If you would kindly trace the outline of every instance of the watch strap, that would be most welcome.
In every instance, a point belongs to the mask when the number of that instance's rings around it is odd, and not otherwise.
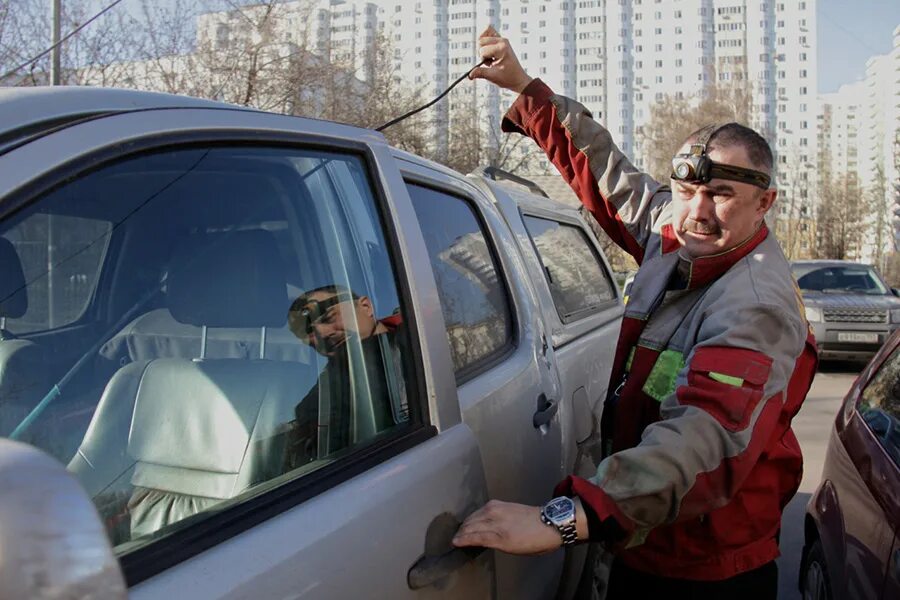
[[[576,544],[577,538],[577,532],[575,523],[572,522],[565,525],[558,527],[558,531],[559,531],[563,541],[563,545],[567,546]]]

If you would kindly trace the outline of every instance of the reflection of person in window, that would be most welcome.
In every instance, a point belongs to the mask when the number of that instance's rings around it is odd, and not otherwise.
[[[318,382],[295,408],[295,419],[290,436],[285,467],[291,469],[351,445],[408,419],[398,333],[403,321],[398,312],[377,320],[371,299],[338,285],[328,285],[304,293],[292,303],[288,316],[289,327],[298,338],[329,360],[319,375]]]

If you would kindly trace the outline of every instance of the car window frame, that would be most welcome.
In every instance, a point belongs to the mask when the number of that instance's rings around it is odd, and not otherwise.
[[[467,192],[457,187],[450,186],[443,182],[406,169],[401,169],[401,175],[405,186],[417,185],[458,199],[467,205],[473,213],[476,221],[484,237],[504,292],[505,303],[510,317],[510,336],[506,343],[490,354],[475,362],[468,365],[458,373],[453,369],[457,387],[475,379],[503,363],[516,352],[520,342],[520,327],[511,284],[499,250],[495,235],[477,203],[472,197],[477,192]]]
[[[121,151],[125,144],[110,146],[84,154],[44,171],[1,199],[0,219],[6,219],[71,181],[122,160],[166,150],[196,147],[251,147],[314,150],[358,156],[365,171],[387,247],[388,258],[394,274],[399,299],[404,309],[410,354],[405,365],[410,413],[409,426],[375,441],[309,473],[301,473],[242,501],[227,500],[221,509],[213,509],[197,520],[117,556],[127,584],[131,587],[300,504],[438,435],[429,408],[425,371],[416,313],[412,299],[409,275],[403,265],[398,231],[389,215],[390,204],[380,173],[380,165],[370,145],[365,142],[318,134],[276,130],[252,131],[220,127],[207,129],[155,133],[128,140],[127,151]]]
[[[567,316],[563,315],[552,294],[550,295],[555,310],[561,323],[566,327],[600,313],[617,304],[618,298],[618,291],[607,266],[591,240],[591,236],[581,223],[566,218],[562,215],[550,215],[530,209],[520,209],[519,211],[522,222],[536,256],[540,264],[544,283],[551,290],[546,264],[526,221],[526,217],[555,222],[561,226],[570,226],[580,233],[585,243],[600,269],[612,294],[611,298],[591,307],[587,307]]]

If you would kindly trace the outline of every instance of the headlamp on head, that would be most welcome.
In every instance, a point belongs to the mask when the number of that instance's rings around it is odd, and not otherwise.
[[[329,298],[319,301],[303,297],[296,299],[288,311],[288,319],[289,327],[297,336],[312,334],[314,324],[320,321],[328,312],[331,307],[345,301],[353,300],[353,296],[337,294]]]
[[[713,179],[722,179],[746,183],[764,189],[768,189],[772,178],[766,173],[756,170],[716,162],[709,158],[707,151],[707,145],[709,141],[722,126],[715,128],[699,142],[692,144],[688,153],[677,154],[672,160],[672,179],[687,183],[704,184]]]

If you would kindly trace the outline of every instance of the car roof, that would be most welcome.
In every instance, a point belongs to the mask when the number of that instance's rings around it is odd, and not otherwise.
[[[4,141],[25,135],[29,135],[72,121],[102,114],[147,109],[172,108],[191,108],[195,107],[252,110],[245,108],[198,98],[162,93],[120,89],[78,86],[30,87],[0,88],[0,140]]]
[[[444,165],[423,157],[404,150],[399,149],[395,147],[391,147],[391,152],[395,159],[402,160],[412,163],[421,165],[449,176],[464,179],[463,175],[459,172],[452,169]]]

